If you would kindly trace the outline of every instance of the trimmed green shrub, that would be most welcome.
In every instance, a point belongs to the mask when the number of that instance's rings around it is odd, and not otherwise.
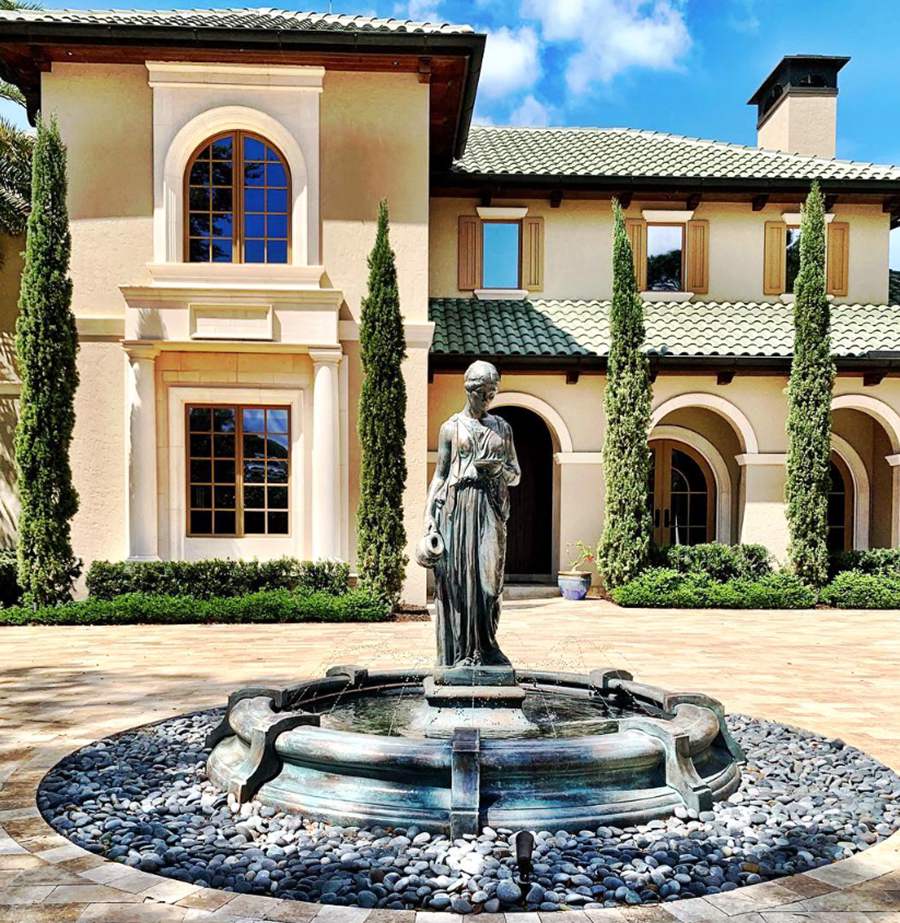
[[[794,346],[788,390],[788,451],[786,459],[786,510],[790,533],[789,555],[794,572],[806,583],[817,588],[825,584],[828,578],[827,519],[828,495],[830,490],[831,406],[835,367],[831,351],[830,312],[825,283],[825,231],[824,202],[817,183],[813,182],[803,209],[800,245],[800,267],[794,288],[795,294],[793,314]]]
[[[283,590],[321,591],[337,597],[349,589],[349,566],[345,562],[324,560],[313,562],[285,557],[268,561],[246,561],[223,559],[212,559],[196,561],[124,562],[94,561],[85,580],[91,598],[109,600],[122,595],[134,593],[203,599],[241,596],[262,591]]]
[[[15,550],[0,550],[0,607],[6,607],[16,605],[21,601],[21,589],[18,583],[18,572],[17,555]]]
[[[690,546],[684,545],[674,545],[661,548],[655,546],[651,555],[654,566],[671,568],[682,573],[701,574],[719,581],[741,578],[755,580],[772,573],[770,554],[764,546],[752,544],[729,545],[723,543],[714,542]]]
[[[379,204],[376,239],[368,261],[368,292],[361,305],[360,326],[360,348],[363,376],[359,402],[358,429],[361,453],[360,495],[357,516],[357,554],[361,585],[369,587],[396,606],[401,594],[407,561],[403,503],[407,474],[405,451],[407,394],[402,367],[406,354],[405,334],[400,307],[395,258],[389,239],[389,217],[386,200]]]
[[[647,499],[650,465],[649,436],[651,393],[649,362],[642,348],[645,334],[642,302],[637,290],[632,252],[619,203],[614,199],[613,295],[610,313],[610,346],[604,399],[607,425],[603,448],[603,466],[605,477],[605,509],[603,533],[598,547],[597,566],[607,590],[619,586],[634,578],[646,566],[649,556],[652,525]]]
[[[212,624],[259,623],[382,621],[390,618],[390,611],[385,602],[367,590],[353,589],[338,597],[325,592],[295,592],[281,589],[228,598],[201,599],[185,596],[171,596],[131,593],[107,600],[94,598],[36,609],[18,606],[0,610],[0,625],[52,624],[57,625],[178,624],[208,623]]]
[[[866,574],[874,574],[900,577],[900,548],[874,548],[876,549],[846,551],[833,555],[830,561],[830,571],[832,576],[847,571],[855,571]]]
[[[73,483],[69,453],[75,420],[74,399],[78,384],[76,323],[71,308],[72,286],[69,271],[71,240],[66,203],[66,152],[55,120],[39,121],[32,159],[32,199],[16,326],[16,353],[22,383],[15,440],[17,484],[21,505],[18,526],[18,573],[26,604],[37,607],[68,601],[81,566],[72,552],[70,521],[78,509],[78,495]]]
[[[857,571],[846,571],[839,574],[822,590],[821,597],[823,603],[840,608],[875,609],[900,609],[900,573],[889,575],[885,573],[864,573]]]
[[[793,575],[782,573],[768,573],[756,579],[741,578],[723,581],[715,580],[702,573],[685,573],[669,568],[649,568],[633,580],[612,592],[613,600],[624,607],[670,608],[777,609],[812,608],[816,603],[816,594]]]

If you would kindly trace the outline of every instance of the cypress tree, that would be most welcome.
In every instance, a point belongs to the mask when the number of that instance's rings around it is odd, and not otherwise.
[[[387,203],[383,200],[379,206],[376,240],[368,260],[368,294],[361,304],[360,341],[363,377],[359,407],[358,429],[362,454],[360,499],[358,510],[358,560],[361,582],[394,605],[399,601],[407,560],[405,553],[406,535],[403,519],[403,497],[407,474],[405,451],[406,430],[405,419],[407,398],[402,369],[406,346],[398,292],[395,258],[389,242],[389,217]]]
[[[825,223],[823,199],[817,183],[813,183],[803,210],[800,245],[800,266],[794,288],[794,347],[788,391],[788,450],[786,464],[786,500],[790,539],[789,556],[797,576],[811,587],[823,586],[828,577],[827,521],[828,494],[830,489],[831,403],[835,369],[830,342],[830,309],[825,286]]]
[[[24,602],[36,607],[62,603],[71,597],[72,585],[81,568],[71,549],[70,520],[78,509],[78,497],[72,481],[69,451],[75,419],[74,398],[78,383],[76,356],[78,347],[74,315],[71,310],[72,285],[68,274],[71,243],[66,202],[66,153],[56,121],[39,122],[33,153],[31,210],[27,225],[27,239],[16,329],[16,348],[21,381],[19,416],[14,443],[21,509],[18,532],[18,567]]]
[[[635,577],[648,561],[651,534],[651,518],[647,503],[650,456],[648,445],[651,396],[649,363],[641,348],[644,340],[643,306],[637,290],[632,252],[619,202],[614,201],[613,276],[613,296],[610,314],[610,347],[605,395],[607,426],[603,452],[603,461],[606,484],[604,529],[598,550],[598,567],[607,589],[616,587]]]

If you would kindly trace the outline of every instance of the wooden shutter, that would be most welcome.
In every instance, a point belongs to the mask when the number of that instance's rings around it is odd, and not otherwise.
[[[848,295],[849,253],[849,224],[845,222],[832,222],[827,227],[827,252],[826,285],[828,294],[844,297]]]
[[[522,221],[522,248],[521,287],[529,291],[539,291],[543,290],[544,264],[544,217],[525,217]]]
[[[785,222],[765,222],[764,239],[764,267],[763,290],[764,294],[769,295],[781,294],[785,291],[786,277],[786,237],[787,227]]]
[[[481,220],[475,215],[460,215],[458,221],[458,290],[463,291],[471,291],[481,287],[482,271],[482,227]]]
[[[686,291],[698,294],[707,294],[709,289],[709,224],[707,220],[699,219],[686,222],[686,276],[685,287]]]
[[[638,291],[645,291],[647,284],[647,238],[646,223],[643,219],[625,218],[626,231],[629,237],[633,255],[636,280]]]

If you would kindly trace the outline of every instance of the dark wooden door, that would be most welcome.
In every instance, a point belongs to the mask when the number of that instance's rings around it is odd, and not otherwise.
[[[538,415],[526,409],[517,407],[502,407],[492,411],[506,420],[512,428],[514,441],[522,473],[520,485],[510,489],[511,509],[508,532],[506,570],[507,580],[519,582],[543,582],[551,579],[553,484],[553,449],[551,437],[546,425]]]

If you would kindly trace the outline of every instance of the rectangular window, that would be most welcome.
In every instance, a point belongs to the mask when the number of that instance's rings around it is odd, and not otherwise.
[[[786,230],[785,239],[786,244],[785,255],[785,292],[793,294],[795,281],[800,269],[800,228],[788,226]]]
[[[647,224],[647,291],[671,291],[676,292],[684,290],[683,280],[684,225]]]
[[[484,221],[483,226],[483,289],[519,289],[520,283],[521,223],[517,221]]]
[[[266,406],[188,405],[186,409],[188,489],[188,512],[187,535],[194,536],[288,535],[289,531],[288,501],[290,478],[290,413],[288,407]]]

